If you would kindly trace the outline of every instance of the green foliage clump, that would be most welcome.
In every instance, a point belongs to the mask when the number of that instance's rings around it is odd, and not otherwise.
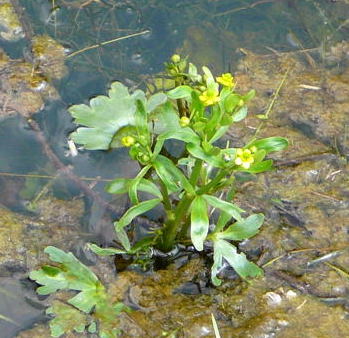
[[[49,246],[45,250],[52,261],[58,263],[57,267],[49,265],[43,267],[39,270],[31,272],[29,277],[42,285],[36,291],[41,295],[49,295],[59,290],[80,291],[75,296],[69,299],[66,303],[62,301],[56,300],[52,302],[52,306],[47,309],[46,313],[55,316],[50,322],[51,333],[53,337],[59,337],[64,334],[74,331],[82,333],[86,330],[91,333],[98,331],[100,338],[112,338],[117,336],[119,332],[117,317],[122,311],[128,311],[128,308],[121,303],[112,303],[109,299],[105,288],[94,273],[89,268],[84,265],[71,253],[66,253],[55,247]]]
[[[253,90],[244,95],[236,92],[234,79],[230,72],[215,78],[207,67],[202,67],[203,73],[199,73],[196,66],[175,54],[166,66],[167,75],[174,87],[165,93],[161,92],[149,95],[140,90],[130,93],[124,85],[118,82],[112,84],[108,96],[98,96],[92,99],[89,105],[73,105],[69,110],[79,127],[71,136],[72,140],[90,150],[104,150],[120,147],[129,147],[129,156],[140,164],[139,174],[133,179],[118,178],[107,185],[106,191],[112,194],[128,194],[132,206],[114,224],[116,235],[123,248],[100,248],[94,244],[90,247],[98,254],[107,255],[127,253],[133,254],[153,246],[164,251],[170,251],[176,243],[191,241],[196,250],[202,251],[206,245],[213,248],[212,281],[214,285],[221,285],[217,275],[223,264],[223,259],[229,263],[242,278],[254,277],[262,274],[262,270],[256,265],[248,260],[243,253],[239,253],[234,243],[255,236],[264,220],[263,214],[254,214],[247,217],[242,209],[233,202],[236,181],[234,176],[238,172],[245,172],[255,174],[273,169],[273,161],[265,158],[269,153],[282,150],[288,145],[287,139],[280,137],[273,137],[262,139],[253,139],[243,147],[231,147],[228,141],[222,148],[222,138],[235,122],[243,120],[247,115],[247,103],[255,94]],[[147,238],[138,243],[130,243],[127,232],[136,216],[147,212],[162,203],[166,215],[162,228],[149,233]],[[181,141],[184,146],[180,156],[172,155],[168,140]],[[151,199],[141,199],[138,192],[147,192]]]

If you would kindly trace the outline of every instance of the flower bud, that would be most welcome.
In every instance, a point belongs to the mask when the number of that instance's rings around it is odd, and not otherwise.
[[[181,127],[185,127],[189,125],[190,123],[190,119],[188,117],[184,116],[182,117],[181,118],[179,122]]]
[[[125,147],[130,147],[135,144],[135,138],[131,136],[124,136],[126,137],[122,137],[121,142]]]
[[[180,55],[176,54],[175,54],[173,56],[172,54],[171,60],[173,63],[177,63],[180,62],[181,58]]]

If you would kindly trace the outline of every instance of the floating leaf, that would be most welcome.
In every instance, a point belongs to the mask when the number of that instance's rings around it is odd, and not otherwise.
[[[95,150],[105,150],[109,149],[114,136],[120,129],[126,126],[135,124],[136,100],[145,101],[145,94],[139,90],[130,95],[127,88],[122,84],[118,82],[113,82],[109,91],[109,96],[98,96],[90,100],[90,105],[81,104],[71,106],[68,110],[74,118],[74,123],[84,126],[79,128],[70,135],[75,143],[82,144],[86,149]]]

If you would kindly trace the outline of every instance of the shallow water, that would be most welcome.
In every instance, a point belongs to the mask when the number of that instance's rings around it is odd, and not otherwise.
[[[150,30],[146,34],[95,48],[65,59],[62,64],[55,64],[47,80],[50,89],[29,102],[31,109],[23,109],[23,100],[16,104],[8,101],[9,86],[5,72],[1,72],[0,121],[0,204],[20,214],[2,219],[2,228],[18,224],[1,241],[5,243],[13,235],[18,242],[0,246],[6,253],[0,253],[0,292],[7,295],[0,298],[0,337],[10,337],[42,320],[45,301],[36,297],[33,286],[25,278],[27,273],[43,261],[42,248],[46,245],[55,245],[74,252],[86,263],[95,264],[95,257],[84,250],[84,244],[93,239],[105,244],[112,239],[111,218],[104,204],[84,194],[74,177],[96,177],[109,179],[120,176],[133,176],[137,169],[128,159],[125,150],[115,150],[111,153],[82,151],[77,157],[68,156],[67,135],[75,128],[66,110],[70,105],[83,102],[95,95],[105,93],[111,81],[118,80],[132,87],[144,87],[145,80],[161,71],[165,61],[175,52],[187,55],[197,65],[208,65],[217,73],[225,71],[240,72],[240,85],[245,89],[256,87],[258,95],[251,108],[253,115],[263,112],[270,102],[270,95],[276,88],[289,64],[295,64],[287,86],[275,109],[274,121],[263,130],[261,136],[287,135],[295,143],[280,161],[298,161],[299,167],[285,165],[280,171],[259,179],[256,185],[241,194],[241,203],[267,213],[269,225],[260,236],[244,246],[251,256],[262,264],[298,248],[318,249],[318,256],[348,246],[347,220],[348,192],[346,159],[349,155],[348,117],[349,49],[346,45],[329,53],[330,47],[347,38],[349,31],[348,17],[349,5],[344,1],[333,2],[328,0],[282,1],[179,0],[117,1],[49,0],[27,1],[11,1],[20,17],[26,37],[18,40],[18,35],[5,34],[9,41],[0,40],[0,46],[11,59],[25,59],[35,65],[35,59],[30,51],[35,35],[46,34],[63,45],[69,53],[125,35]],[[200,322],[191,335],[188,330],[182,336],[213,336],[210,323],[202,317],[216,310],[225,336],[241,336],[244,329],[249,328],[252,337],[259,337],[266,329],[255,324],[259,319],[270,315],[264,305],[257,315],[249,311],[234,321],[238,305],[217,306],[213,308],[208,305],[225,297],[217,291],[212,298],[204,301]],[[320,298],[343,298],[347,307],[348,281],[332,274],[330,267],[307,274],[307,261],[315,259],[312,255],[300,258],[290,255],[288,261],[279,260],[280,269],[305,278],[304,283],[315,284],[319,276],[331,272],[331,281],[327,283],[324,276],[317,290],[305,294]],[[300,285],[279,274],[273,281],[279,287],[293,288],[305,297]],[[245,292],[256,304],[261,301],[262,294],[270,289],[269,279],[259,289]],[[103,192],[104,182],[97,178],[92,189],[100,194],[105,202],[112,198]],[[305,323],[289,319],[290,326],[285,333],[289,337]],[[349,269],[346,251],[334,263],[344,271]],[[60,165],[71,166],[74,176],[66,177],[63,169],[50,156],[50,152],[59,158]],[[239,142],[250,135],[238,127],[231,137]],[[121,198],[114,202],[114,219],[126,204]],[[156,311],[150,316],[155,327],[162,304],[154,302]],[[271,325],[270,332],[283,332],[282,323]],[[306,92],[298,92],[293,89],[300,85],[314,86]],[[323,155],[320,159],[308,162],[303,157]],[[37,122],[39,133],[27,120],[28,116]],[[227,301],[234,301],[239,296],[231,290]],[[316,90],[325,87],[328,97]],[[311,311],[315,311],[313,300],[308,300]],[[313,337],[316,332],[310,330],[305,337]],[[313,235],[313,242],[306,237],[310,230]],[[250,120],[248,125],[254,129],[256,121]],[[279,316],[286,308],[273,311]],[[9,106],[20,114],[7,112]],[[242,309],[246,307],[246,300],[240,300]],[[335,219],[337,227],[331,228],[333,220],[329,215]],[[44,143],[50,147],[49,153],[45,152]],[[331,329],[330,322],[321,332]],[[147,331],[137,331],[146,336],[151,334]],[[278,288],[279,297],[287,297]],[[140,315],[139,326],[146,320]],[[184,314],[190,315],[188,303]],[[31,241],[30,235],[41,240]],[[322,108],[320,119],[316,116]],[[10,70],[16,75],[16,67]],[[341,316],[348,315],[338,310]],[[7,252],[13,250],[13,257]]]

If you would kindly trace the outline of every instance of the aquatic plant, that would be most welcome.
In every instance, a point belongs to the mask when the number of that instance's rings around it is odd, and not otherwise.
[[[121,301],[113,303],[107,293],[106,289],[91,270],[83,264],[71,253],[67,253],[55,247],[49,246],[45,250],[52,261],[59,264],[55,266],[47,265],[36,271],[32,271],[29,277],[42,285],[36,291],[41,295],[46,295],[54,293],[59,290],[80,291],[74,297],[67,300],[67,302],[60,300],[54,300],[51,306],[46,311],[47,314],[55,316],[50,322],[51,334],[54,337],[59,337],[65,333],[69,333],[74,331],[82,333],[86,330],[90,333],[98,332],[101,338],[112,338],[117,336],[119,332],[117,316],[123,311],[130,311]]]
[[[213,251],[213,263],[211,271],[211,278],[214,285],[219,286],[222,282],[217,276],[225,260],[244,279],[262,274],[262,269],[247,259],[244,253],[238,251],[235,243],[250,238],[258,232],[264,221],[264,215],[260,213],[246,216],[246,212],[233,202],[236,188],[236,174],[240,172],[256,174],[273,169],[273,161],[265,158],[269,153],[282,150],[289,144],[283,137],[255,138],[242,147],[231,147],[229,141],[222,142],[222,138],[235,122],[242,121],[247,115],[246,103],[256,95],[253,90],[244,95],[237,93],[234,78],[229,72],[215,78],[207,67],[202,68],[203,74],[199,73],[196,66],[175,54],[166,65],[166,75],[172,88],[166,92],[157,92],[151,95],[139,89],[131,92],[120,82],[112,83],[108,95],[92,98],[89,105],[83,104],[71,106],[69,110],[76,124],[81,125],[70,136],[73,141],[88,150],[106,150],[127,146],[131,158],[139,163],[139,173],[133,178],[116,178],[106,186],[106,191],[112,194],[128,194],[131,206],[114,224],[115,233],[120,247],[103,248],[91,243],[89,247],[98,255],[147,255],[152,247],[165,252],[172,250],[179,243],[191,243],[197,251]],[[75,290],[80,292],[66,302],[57,301],[46,311],[56,317],[50,323],[52,335],[57,337],[64,333],[72,331],[82,332],[87,328],[89,332],[98,332],[101,337],[112,337],[118,335],[117,314],[128,309],[121,303],[111,304],[105,289],[96,276],[73,256],[53,247],[48,247],[45,251],[58,266],[45,266],[30,274],[30,278],[43,286],[38,288],[38,294],[49,294],[59,290]],[[162,204],[164,222],[155,229],[150,229],[146,236],[137,241],[129,239],[128,231],[132,229],[134,219]],[[177,152],[173,152],[173,139],[177,142]]]
[[[278,137],[252,140],[242,148],[231,147],[228,141],[221,147],[221,139],[234,123],[243,120],[247,114],[247,102],[255,96],[254,89],[244,95],[236,93],[234,79],[230,73],[222,74],[215,79],[207,67],[202,68],[203,74],[199,73],[195,65],[175,54],[166,65],[166,75],[171,81],[173,88],[166,92],[160,92],[150,95],[138,89],[131,93],[121,82],[113,82],[107,96],[98,96],[92,99],[89,105],[81,104],[70,107],[69,111],[74,118],[74,122],[80,126],[71,135],[72,140],[90,150],[105,150],[121,147],[128,147],[130,157],[139,163],[140,169],[135,178],[117,178],[106,186],[106,191],[112,194],[127,194],[132,205],[114,225],[116,235],[123,248],[101,248],[94,244],[90,245],[91,249],[99,255],[132,254],[143,251],[150,247],[155,247],[165,252],[170,251],[176,243],[191,241],[196,250],[201,251],[206,247],[213,247],[212,283],[219,286],[221,282],[217,277],[225,259],[242,278],[258,276],[263,272],[258,266],[248,260],[244,253],[239,253],[234,243],[254,236],[264,221],[264,214],[255,214],[245,217],[245,211],[233,202],[236,181],[235,174],[239,172],[255,174],[273,169],[273,160],[264,158],[270,153],[284,149],[288,144],[286,138]],[[127,233],[136,217],[149,211],[159,205],[163,206],[165,220],[160,228],[149,232],[148,236],[137,243],[131,242]],[[171,140],[181,141],[183,147],[180,156],[176,156],[171,149]],[[145,192],[148,198],[140,197],[139,192]]]

